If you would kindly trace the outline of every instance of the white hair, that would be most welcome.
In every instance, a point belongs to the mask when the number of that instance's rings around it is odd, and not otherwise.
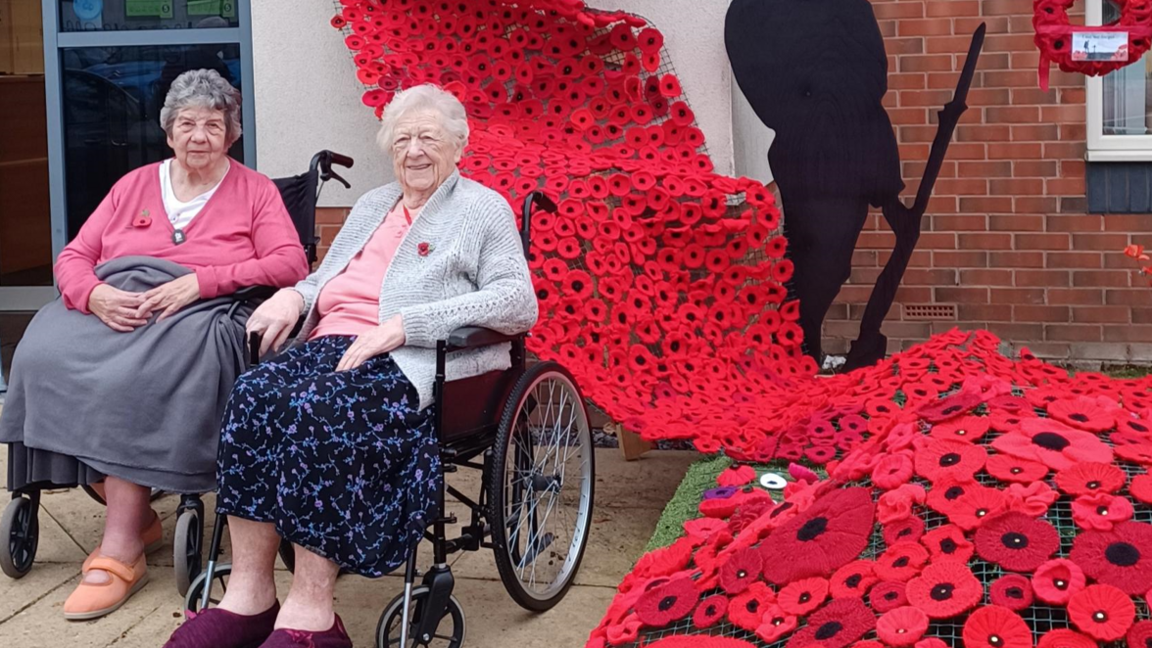
[[[241,115],[242,105],[240,92],[221,76],[217,71],[209,69],[198,69],[181,73],[172,83],[160,113],[160,121],[163,129],[170,137],[177,116],[183,110],[189,108],[206,108],[223,111],[226,130],[226,143],[229,147],[241,137]]]
[[[391,156],[396,124],[403,115],[413,110],[434,110],[441,115],[440,125],[459,148],[463,149],[467,144],[470,131],[465,107],[455,96],[433,84],[423,84],[398,92],[383,111],[380,129],[377,136],[377,144]]]

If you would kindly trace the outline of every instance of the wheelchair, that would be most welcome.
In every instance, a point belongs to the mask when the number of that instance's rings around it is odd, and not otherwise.
[[[333,169],[333,165],[351,168],[355,162],[352,158],[323,149],[312,157],[307,173],[273,180],[280,193],[303,245],[310,265],[317,261],[316,203],[325,183],[335,179],[348,188],[352,186]],[[48,487],[73,487],[77,484],[35,484],[12,494],[13,498],[0,520],[0,570],[13,579],[21,578],[29,572],[34,562],[39,540],[38,512],[41,490]],[[176,587],[182,597],[186,594],[191,583],[202,571],[204,536],[204,505],[200,494],[183,494],[176,512],[177,521],[173,541],[173,553]],[[275,291],[267,287],[256,287],[243,290],[243,299],[264,299]],[[85,483],[81,488],[93,499],[104,505],[101,490]],[[151,498],[155,499],[165,494],[154,488]]]
[[[463,551],[493,550],[500,578],[512,599],[528,611],[545,612],[561,601],[573,583],[587,545],[594,499],[595,460],[592,436],[585,403],[570,372],[552,361],[529,363],[525,348],[526,334],[507,336],[485,328],[469,327],[455,331],[437,343],[433,420],[445,477],[438,495],[438,517],[430,522],[424,536],[432,545],[432,563],[417,586],[417,546],[411,547],[405,565],[404,590],[386,606],[377,624],[376,645],[381,648],[437,645],[458,648],[465,642],[465,616],[460,602],[452,595],[454,580],[447,557]],[[451,382],[444,379],[448,353],[511,342],[511,368]],[[212,595],[214,586],[226,591],[231,565],[217,562],[227,518],[218,514],[206,570],[194,582],[186,597],[186,610],[196,612],[220,601]],[[447,475],[462,469],[477,470],[482,474],[481,491],[474,499],[447,483]],[[531,209],[535,205],[555,212],[555,203],[538,191],[525,199],[521,229],[523,251],[528,252]],[[471,511],[458,537],[447,538],[447,527],[458,523],[444,508],[448,494]],[[283,543],[280,554],[291,570],[291,547]],[[259,338],[254,335],[249,347],[259,349]]]

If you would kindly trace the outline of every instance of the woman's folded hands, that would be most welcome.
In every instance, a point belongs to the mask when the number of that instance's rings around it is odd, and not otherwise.
[[[118,332],[132,332],[135,328],[146,324],[148,319],[138,314],[139,309],[145,300],[145,294],[125,291],[113,287],[107,284],[100,284],[91,290],[88,301],[88,309],[109,327]]]
[[[401,315],[396,315],[384,323],[368,330],[357,337],[347,350],[336,367],[336,372],[355,369],[374,357],[387,353],[403,345],[406,339]]]
[[[160,312],[157,321],[161,321],[171,316],[184,307],[198,300],[201,296],[199,284],[197,277],[194,273],[189,273],[143,293],[143,302],[138,308],[136,313],[137,317],[150,318],[154,313]]]
[[[246,327],[248,333],[259,333],[262,337],[259,356],[263,357],[268,351],[278,349],[284,344],[301,315],[304,305],[303,296],[294,289],[286,288],[280,290],[257,308],[249,318]]]

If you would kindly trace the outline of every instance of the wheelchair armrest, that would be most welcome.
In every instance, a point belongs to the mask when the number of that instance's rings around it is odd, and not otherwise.
[[[447,345],[447,351],[455,351],[467,349],[473,349],[517,340],[522,334],[506,335],[490,329],[479,327],[462,327],[450,333],[446,341]]]

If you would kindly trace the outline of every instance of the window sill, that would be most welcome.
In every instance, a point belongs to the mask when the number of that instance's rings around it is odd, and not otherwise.
[[[1152,162],[1152,149],[1132,150],[1124,150],[1120,149],[1110,150],[1088,150],[1086,154],[1086,160],[1090,162]]]

